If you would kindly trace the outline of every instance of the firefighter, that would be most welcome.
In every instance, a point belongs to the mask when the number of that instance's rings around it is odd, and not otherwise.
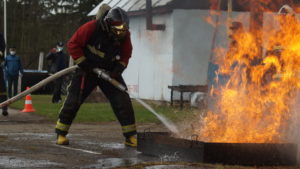
[[[129,95],[126,93],[121,91],[108,82],[100,79],[92,72],[93,68],[101,68],[108,72],[111,76],[124,85],[126,85],[121,74],[126,68],[132,52],[132,47],[129,29],[129,19],[125,11],[119,7],[111,8],[102,8],[97,12],[102,14],[97,16],[96,19],[88,22],[81,26],[75,33],[68,42],[68,50],[74,61],[79,67],[75,73],[68,89],[68,94],[59,114],[59,118],[56,125],[57,140],[55,144],[62,145],[68,145],[69,141],[66,136],[74,118],[75,118],[77,112],[83,102],[96,86],[99,86],[110,102],[113,110],[119,122],[120,122],[125,140],[124,144],[135,148],[137,145],[135,119],[132,104]]]
[[[0,102],[2,102],[6,100],[7,98],[6,90],[6,86],[4,78],[4,71],[3,73],[4,65],[4,54],[6,45],[5,42],[3,35],[0,32]],[[7,106],[3,106],[5,107],[2,107],[2,114],[3,116],[7,116],[8,115]]]
[[[285,47],[283,46],[281,40],[283,36],[284,38],[286,33],[285,30],[287,30],[291,31],[291,29],[289,25],[290,24],[298,24],[298,23],[295,11],[288,5],[286,4],[281,7],[277,14],[278,14],[278,19],[280,27],[278,31],[276,32],[275,36],[277,36],[277,42],[273,42],[273,43],[269,48],[266,53],[266,57],[271,56],[276,56],[282,68],[284,67],[284,62],[282,56],[281,58],[282,51],[283,51]],[[281,77],[281,71],[280,73],[278,69],[273,63],[265,73],[262,79],[262,84],[265,85],[272,81]],[[285,24],[288,23],[290,23],[289,24]],[[293,30],[296,31],[298,30]]]
[[[276,36],[280,37],[284,37],[285,32],[283,30],[290,26],[288,25],[294,23],[297,24],[297,21],[296,14],[292,8],[289,5],[285,4],[287,5],[283,5],[278,12],[278,18],[279,24],[280,26],[279,31],[276,32]],[[274,55],[278,57],[280,57],[281,53],[283,49],[283,46],[282,46],[280,41],[277,42],[273,44],[275,45],[271,46],[271,49],[267,51],[266,55]],[[286,24],[288,22],[292,22],[293,23]],[[280,40],[280,38],[276,38],[279,40]]]

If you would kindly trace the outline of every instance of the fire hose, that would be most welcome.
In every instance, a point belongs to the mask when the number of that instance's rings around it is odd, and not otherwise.
[[[0,107],[7,106],[10,104],[15,102],[27,95],[35,91],[49,83],[56,79],[57,79],[67,74],[68,74],[78,68],[78,66],[76,65],[62,70],[52,75],[36,84],[30,88],[9,99],[5,101],[0,104]]]
[[[5,101],[0,104],[0,107],[6,106],[18,100],[31,93],[45,85],[54,80],[77,69],[79,67],[76,65],[71,67],[70,67],[54,74],[51,76],[43,80],[30,88],[31,89],[26,90],[19,94]],[[132,96],[133,95],[128,92],[126,87],[116,80],[110,77],[108,73],[104,70],[97,68],[93,68],[93,72],[97,74],[98,78],[100,78],[106,81],[107,81],[120,90],[127,93]],[[174,133],[178,133],[178,130],[176,126],[165,118],[165,117],[161,115],[156,113],[148,104],[144,102],[140,99],[133,97],[133,98],[141,104],[147,109],[155,115],[168,129]]]
[[[94,68],[93,71],[95,73],[99,76],[97,77],[107,81],[120,90],[127,93],[134,99],[142,105],[157,117],[171,132],[178,134],[178,130],[176,126],[162,115],[157,113],[153,108],[146,103],[140,99],[139,99],[131,93],[127,91],[126,87],[116,80],[110,77],[108,73],[105,71],[98,68]]]
[[[120,90],[124,92],[128,92],[127,91],[126,87],[116,80],[110,77],[108,73],[107,72],[103,70],[98,68],[94,68],[93,71],[93,72],[97,74],[98,78],[102,79],[107,81]]]
[[[49,83],[56,79],[61,77],[73,71],[79,67],[76,65],[75,65],[60,71],[47,78],[36,84],[30,88],[9,99],[5,101],[0,104],[0,107],[6,106],[17,101],[27,95],[35,91]],[[116,80],[110,77],[107,72],[103,70],[98,68],[95,68],[94,67],[93,72],[97,74],[98,78],[104,79],[113,85],[120,90],[124,92],[127,92],[127,90],[125,86],[120,83]]]

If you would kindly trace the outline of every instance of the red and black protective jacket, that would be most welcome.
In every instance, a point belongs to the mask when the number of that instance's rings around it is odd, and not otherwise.
[[[77,65],[86,59],[91,63],[95,65],[100,68],[103,68],[107,70],[113,69],[112,68],[113,63],[119,62],[125,66],[127,66],[130,57],[132,53],[132,47],[130,35],[129,31],[124,40],[120,41],[114,39],[109,33],[104,31],[97,20],[92,20],[81,26],[75,33],[71,38],[68,43],[68,50],[70,54],[74,60]]]

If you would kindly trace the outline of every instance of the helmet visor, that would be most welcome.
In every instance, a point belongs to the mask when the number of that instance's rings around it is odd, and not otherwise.
[[[120,38],[121,38],[125,37],[128,31],[128,27],[124,24],[120,23],[122,24],[112,24],[111,26],[111,30],[115,37]]]

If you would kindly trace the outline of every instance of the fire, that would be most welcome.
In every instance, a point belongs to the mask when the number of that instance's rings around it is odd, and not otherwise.
[[[274,14],[273,18],[278,22],[278,27],[271,30],[263,30],[262,34],[267,35],[268,38],[258,44],[256,40],[262,37],[254,37],[262,33],[255,33],[244,30],[238,31],[233,34],[234,43],[231,44],[224,57],[224,52],[217,56],[220,58],[218,64],[220,66],[217,74],[227,78],[226,83],[218,87],[213,87],[210,93],[216,101],[216,105],[208,111],[201,121],[202,127],[196,130],[202,141],[219,142],[244,143],[254,143],[287,142],[287,134],[291,127],[293,114],[294,113],[292,107],[295,105],[297,92],[300,87],[300,23],[295,16],[289,14],[282,16]],[[219,49],[215,51],[224,51],[224,49]]]

